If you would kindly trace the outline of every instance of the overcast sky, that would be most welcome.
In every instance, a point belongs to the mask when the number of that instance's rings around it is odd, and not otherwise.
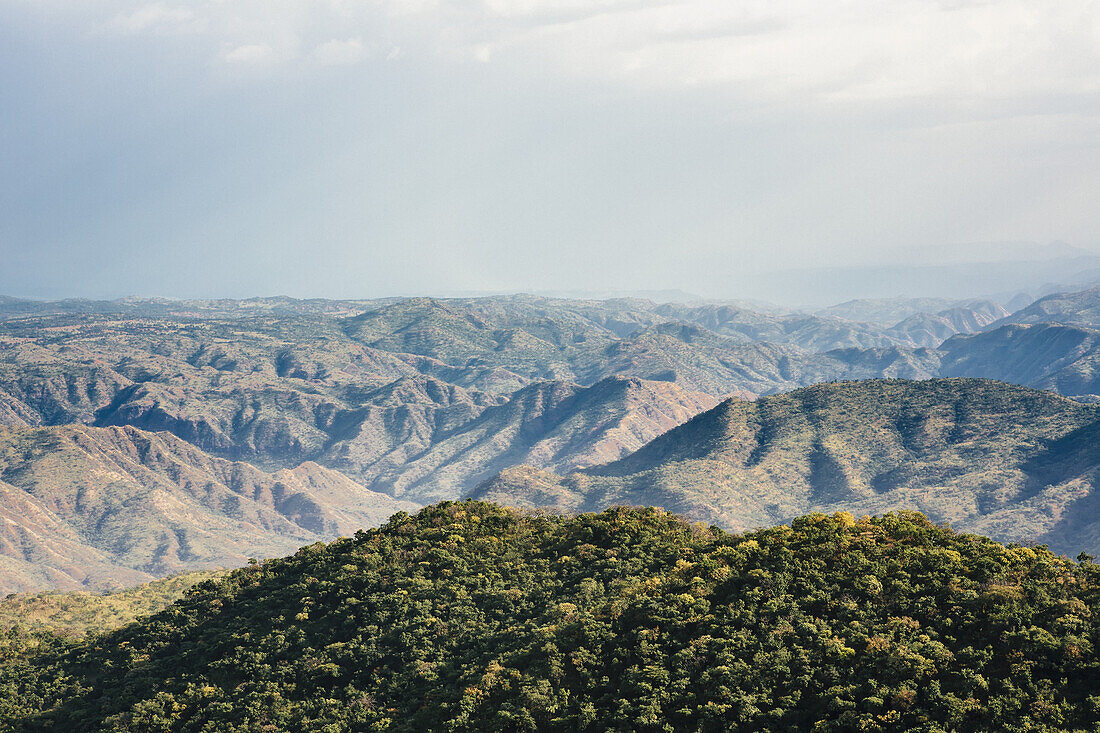
[[[1100,244],[1100,7],[1098,0],[1017,1],[815,0],[161,0],[0,0],[0,292],[25,296],[240,296],[278,294],[338,297],[465,291],[674,288],[728,298],[757,270],[888,260],[917,246],[1007,240]]]

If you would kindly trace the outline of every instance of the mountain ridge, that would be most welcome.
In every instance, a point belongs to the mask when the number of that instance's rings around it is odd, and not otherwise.
[[[751,402],[728,400],[672,430],[619,461],[562,476],[532,467],[512,467],[479,487],[473,498],[529,506],[539,505],[562,511],[590,511],[618,503],[657,506],[734,530],[773,525],[811,510],[878,514],[899,508],[917,509],[962,529],[986,532],[1007,541],[1045,541],[1060,551],[1100,550],[1096,523],[1085,517],[1100,484],[1100,447],[1083,438],[1100,431],[1100,409],[1049,393],[987,380],[938,379],[924,381],[884,380],[823,384]]]

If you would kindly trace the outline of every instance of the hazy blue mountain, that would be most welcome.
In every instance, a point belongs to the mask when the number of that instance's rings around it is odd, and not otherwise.
[[[854,299],[816,310],[816,315],[839,318],[850,321],[871,323],[886,327],[892,326],[912,316],[920,314],[933,314],[958,306],[965,305],[972,301],[947,298],[890,297],[892,298],[874,298]]]
[[[997,326],[1006,323],[1057,323],[1096,327],[1100,326],[1100,288],[1092,288],[1083,291],[1057,293],[1046,296],[1015,312],[993,325]]]
[[[920,313],[909,317],[896,324],[888,331],[897,341],[916,346],[935,347],[956,334],[980,331],[1008,315],[1008,310],[1002,306],[991,301],[973,301],[963,305],[959,305],[934,313]]]

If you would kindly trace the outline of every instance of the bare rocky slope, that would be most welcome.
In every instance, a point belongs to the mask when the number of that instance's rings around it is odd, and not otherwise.
[[[238,566],[251,557],[270,557],[320,539],[349,534],[364,526],[376,526],[395,512],[416,506],[367,489],[337,472],[312,463],[268,473],[249,464],[212,457],[172,434],[147,432],[131,427],[95,428],[81,425],[44,428],[7,429],[0,434],[0,533],[0,551],[4,570],[0,575],[0,591],[28,590],[40,587],[99,587],[135,582],[189,569]]]
[[[457,427],[446,427],[415,442],[416,450],[408,450],[406,442],[367,469],[354,466],[354,447],[359,443],[375,446],[380,440],[351,440],[341,443],[336,454],[327,457],[327,462],[358,476],[370,473],[369,486],[424,503],[467,495],[483,480],[510,465],[525,463],[560,471],[588,467],[624,456],[718,402],[707,394],[686,391],[674,384],[619,377],[605,379],[590,387],[561,382],[538,382],[522,389],[504,403],[485,409],[476,419]]]

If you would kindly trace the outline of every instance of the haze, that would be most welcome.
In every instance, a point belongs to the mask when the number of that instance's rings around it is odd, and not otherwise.
[[[30,297],[161,295],[184,297],[235,297],[272,294],[337,298],[468,291],[680,289],[708,297],[784,297],[782,281],[759,276],[786,269],[883,265],[956,261],[959,242],[1065,242],[1046,252],[1077,256],[1100,241],[1100,6],[1095,2],[808,2],[489,0],[478,2],[300,0],[155,2],[0,0],[0,293]],[[989,259],[1028,260],[1028,245],[985,246]]]

